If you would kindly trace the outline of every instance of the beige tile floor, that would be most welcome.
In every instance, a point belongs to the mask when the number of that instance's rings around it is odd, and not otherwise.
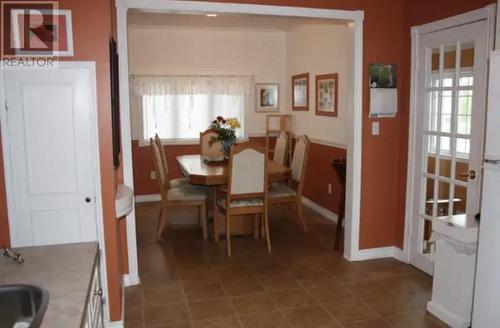
[[[126,288],[125,303],[125,327],[133,328],[243,327],[247,328],[314,327],[378,328],[391,327],[423,328],[448,327],[424,310],[430,297],[432,282],[430,277],[416,269],[392,259],[375,260],[353,263],[348,262],[332,250],[335,224],[310,210],[305,211],[310,230],[306,235],[294,219],[285,220],[280,211],[271,211],[271,234],[273,251],[271,255],[267,254],[264,239],[256,240],[251,236],[233,237],[233,258],[226,259],[224,240],[217,244],[201,240],[201,230],[194,219],[195,211],[190,209],[171,212],[172,221],[161,243],[156,243],[153,238],[159,207],[159,203],[142,203],[136,207],[137,223],[139,267],[142,286]]]

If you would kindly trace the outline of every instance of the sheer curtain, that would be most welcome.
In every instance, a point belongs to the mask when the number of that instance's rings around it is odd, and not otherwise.
[[[137,94],[142,98],[143,138],[147,140],[156,133],[163,139],[199,139],[199,131],[204,131],[217,116],[230,117],[237,117],[243,127],[236,131],[238,138],[244,137],[244,121],[245,111],[252,107],[254,78],[249,76],[165,76],[137,75],[132,77],[133,85]]]

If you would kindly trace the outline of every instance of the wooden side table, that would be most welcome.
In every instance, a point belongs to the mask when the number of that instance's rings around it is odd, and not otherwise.
[[[335,250],[339,250],[340,244],[340,240],[342,235],[343,229],[343,224],[345,217],[345,206],[346,184],[346,158],[338,159],[333,160],[331,164],[334,168],[339,179],[341,184],[341,195],[338,212],[338,218],[336,230],[336,234],[334,248]]]

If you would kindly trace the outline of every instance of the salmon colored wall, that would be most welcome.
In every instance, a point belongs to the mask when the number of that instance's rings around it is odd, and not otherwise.
[[[418,1],[405,1],[405,13],[404,28],[406,36],[404,40],[402,51],[403,64],[400,80],[408,81],[408,83],[401,91],[402,97],[407,100],[404,102],[405,112],[402,122],[405,128],[401,136],[404,140],[408,140],[408,134],[409,120],[408,115],[410,92],[410,88],[409,83],[411,76],[411,48],[410,27],[417,26],[484,7],[495,2],[494,0],[463,0],[459,1],[449,0],[420,0]],[[405,204],[401,203],[401,216],[397,218],[396,245],[402,248],[404,241],[404,208]],[[401,171],[407,172],[407,160],[401,162]],[[409,151],[406,143],[402,149],[405,154]],[[406,181],[401,181],[401,190],[406,187]]]
[[[103,211],[106,254],[107,263],[101,265],[106,265],[108,277],[108,290],[111,320],[121,320],[121,300],[122,266],[120,252],[120,229],[116,219],[114,203],[115,195],[115,187],[121,174],[121,169],[114,170],[112,162],[112,138],[111,117],[109,47],[108,46],[109,38],[112,34],[113,26],[111,14],[114,4],[114,0],[59,0],[59,9],[68,9],[72,11],[72,20],[74,47],[74,56],[60,58],[60,60],[77,61],[96,61],[97,99],[99,144]],[[5,187],[2,175],[0,173],[0,218],[0,231],[8,231],[6,215]],[[5,243],[7,237],[0,233],[1,242]]]

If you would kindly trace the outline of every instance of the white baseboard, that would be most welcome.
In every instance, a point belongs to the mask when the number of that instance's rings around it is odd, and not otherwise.
[[[124,328],[125,326],[123,321],[108,321],[104,323],[105,328]]]
[[[461,328],[466,328],[470,327],[471,323],[470,318],[461,318],[452,313],[447,310],[442,306],[430,300],[427,304],[427,310],[435,316],[444,322],[452,327]]]
[[[152,202],[156,202],[161,200],[160,195],[161,194],[151,194],[147,195],[136,195],[135,198],[135,202],[137,203]]]
[[[338,215],[323,207],[307,198],[303,196],[302,195],[302,200],[303,204],[307,206],[328,219],[336,223],[338,222]]]
[[[125,274],[123,277],[123,281],[124,287],[126,287],[135,286],[140,284],[140,279],[138,275]]]
[[[399,248],[395,246],[384,247],[367,249],[360,250],[353,255],[350,260],[353,261],[360,261],[373,259],[388,258],[394,258],[398,260],[403,262],[403,251]]]

